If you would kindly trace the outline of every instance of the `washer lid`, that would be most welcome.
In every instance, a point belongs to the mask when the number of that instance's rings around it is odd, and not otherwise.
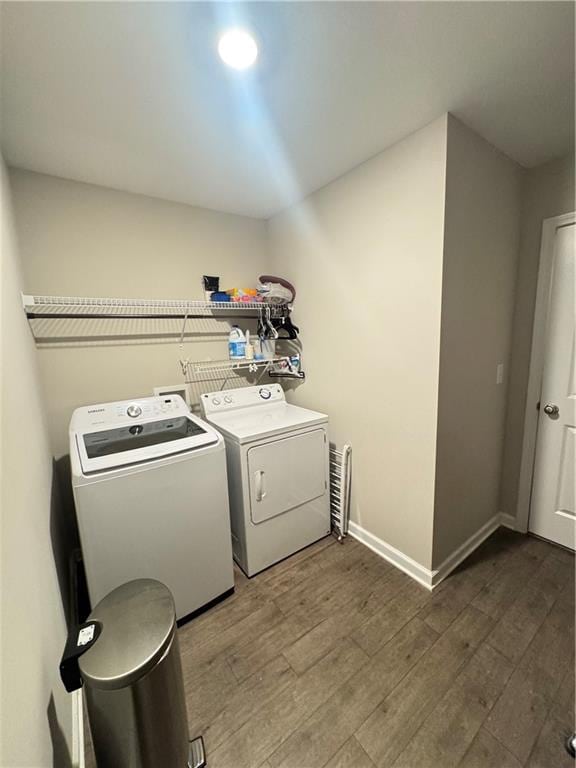
[[[282,401],[268,406],[260,407],[242,408],[221,413],[208,415],[209,420],[219,431],[241,443],[245,443],[299,429],[328,422],[328,415],[296,406]]]
[[[132,423],[125,423],[109,428],[100,428],[88,431],[77,432],[75,440],[83,474],[87,475],[129,465],[163,458],[175,454],[198,449],[217,443],[219,438],[216,432],[205,422],[190,414],[185,414],[162,419],[150,419]]]
[[[151,579],[137,579],[124,584],[111,592],[99,602],[90,615],[87,621],[99,621],[102,625],[102,631],[96,642],[79,660],[80,672],[85,682],[91,687],[110,690],[127,687],[148,673],[160,659],[170,644],[176,629],[176,616],[173,598],[169,589],[161,582]]]

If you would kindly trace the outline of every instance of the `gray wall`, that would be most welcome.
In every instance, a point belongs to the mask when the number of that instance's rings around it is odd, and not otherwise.
[[[269,231],[273,273],[283,274],[298,287],[295,322],[301,325],[307,381],[292,394],[293,402],[329,413],[331,438],[339,446],[348,441],[354,446],[352,521],[428,568],[431,556],[438,383],[446,141],[446,115],[270,220]]]
[[[450,115],[448,125],[448,138],[442,298],[442,317],[434,526],[433,564],[434,568],[498,513],[501,465],[504,436],[507,378],[514,307],[514,291],[519,237],[521,168]],[[504,384],[496,384],[496,371],[498,363],[504,363]]]
[[[516,303],[514,319],[512,354],[506,426],[506,436],[501,489],[501,510],[514,517],[517,511],[518,491],[531,344],[539,262],[542,223],[544,219],[576,210],[574,194],[574,156],[572,155],[524,172],[521,229],[521,238],[516,287]]]
[[[453,117],[447,116],[389,149],[271,220],[269,232],[274,271],[281,271],[298,285],[297,321],[301,319],[308,380],[292,395],[294,402],[329,411],[335,443],[352,442],[354,449],[353,521],[425,567],[435,568],[498,514],[517,261],[520,231],[521,169]],[[497,364],[504,363],[504,382],[496,384]]]
[[[54,504],[58,496],[54,488],[45,406],[40,393],[40,380],[34,343],[21,305],[20,294],[22,284],[17,244],[13,230],[11,204],[5,168],[0,158],[1,216],[2,238],[0,254],[1,293],[0,358],[2,381],[0,405],[1,427],[0,477],[1,545],[1,605],[2,651],[1,689],[2,735],[0,746],[0,762],[2,766],[43,768],[54,765],[64,768],[70,764],[70,747],[72,740],[72,697],[65,692],[58,675],[58,667],[66,636],[66,624],[56,565],[60,547],[54,538],[56,531]]]
[[[12,170],[10,176],[24,268],[25,293],[53,295],[153,298],[203,298],[201,274],[220,275],[222,288],[253,286],[258,276],[267,270],[266,227],[262,220],[221,213],[29,172]],[[226,359],[228,324],[224,321],[188,321],[187,330],[192,333],[182,350],[178,343],[182,321],[156,321],[153,328],[143,322],[97,321],[72,321],[63,328],[71,336],[77,333],[83,340],[38,349],[38,358],[44,390],[52,448],[57,458],[68,452],[67,430],[72,410],[81,405],[152,395],[154,386],[184,383],[178,359]],[[144,332],[173,333],[167,341],[152,336],[129,339],[122,334]],[[120,339],[90,340],[102,333],[120,335]],[[212,382],[214,390],[221,382]]]

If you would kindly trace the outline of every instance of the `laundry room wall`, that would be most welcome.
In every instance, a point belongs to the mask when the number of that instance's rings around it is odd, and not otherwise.
[[[437,567],[469,539],[499,522],[499,495],[505,424],[506,401],[520,225],[521,168],[451,115],[448,119],[448,130],[441,341],[434,527],[433,568]],[[498,364],[503,364],[503,382],[498,384],[496,378]]]
[[[200,278],[204,274],[220,275],[222,288],[254,285],[258,276],[268,270],[265,221],[203,209],[20,170],[11,170],[10,177],[24,268],[24,292],[44,295],[155,298],[204,298]],[[169,339],[149,338],[128,339],[125,334],[134,326],[122,321],[108,321],[107,333],[112,322],[117,338],[97,341],[86,337],[97,336],[104,324],[94,320],[74,325],[81,337],[78,341],[38,348],[38,359],[46,400],[46,411],[52,448],[57,458],[68,452],[67,429],[72,410],[80,405],[151,395],[154,386],[183,383],[179,359],[220,359],[227,356],[227,321],[188,321],[187,330],[195,333],[180,350],[178,339],[182,321],[158,321],[156,331],[173,334]]]
[[[353,523],[373,536],[373,543],[394,547],[427,569],[431,564],[438,383],[447,119],[445,115],[270,220],[269,233],[273,272],[282,274],[295,284],[298,294],[293,318],[301,328],[307,381],[290,396],[295,403],[329,413],[331,439],[339,446],[348,441],[353,445]]]
[[[513,338],[506,423],[506,432],[501,491],[501,510],[514,518],[517,514],[518,494],[530,357],[540,255],[542,227],[544,219],[556,216],[576,210],[575,191],[575,158],[572,154],[524,172],[522,198],[521,237],[517,276],[517,283]]]
[[[58,677],[58,665],[64,646],[67,632],[56,564],[54,531],[55,501],[50,444],[33,339],[21,307],[20,294],[23,286],[6,170],[0,157],[1,246],[0,251],[1,298],[0,333],[0,367],[2,371],[0,407],[1,435],[0,463],[1,567],[1,611],[2,641],[0,705],[1,716],[0,765],[71,768],[73,756],[73,725],[72,696],[66,693]]]

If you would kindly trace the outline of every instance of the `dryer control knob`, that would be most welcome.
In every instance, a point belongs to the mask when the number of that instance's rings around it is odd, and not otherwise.
[[[142,410],[140,406],[136,404],[133,404],[128,407],[126,412],[129,417],[134,418],[138,417],[142,414]]]
[[[267,400],[271,398],[272,392],[267,388],[260,388],[259,393],[261,398]]]
[[[220,400],[217,398],[213,398],[212,401],[213,405],[217,405],[216,406],[220,404]]]
[[[229,396],[225,396],[224,398],[224,402],[228,404],[232,403],[233,401],[233,399]]]

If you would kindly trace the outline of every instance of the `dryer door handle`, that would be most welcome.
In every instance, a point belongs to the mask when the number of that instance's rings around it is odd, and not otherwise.
[[[264,489],[264,474],[265,474],[263,470],[257,470],[255,473],[255,493],[257,502],[261,502],[266,496],[266,492]]]

